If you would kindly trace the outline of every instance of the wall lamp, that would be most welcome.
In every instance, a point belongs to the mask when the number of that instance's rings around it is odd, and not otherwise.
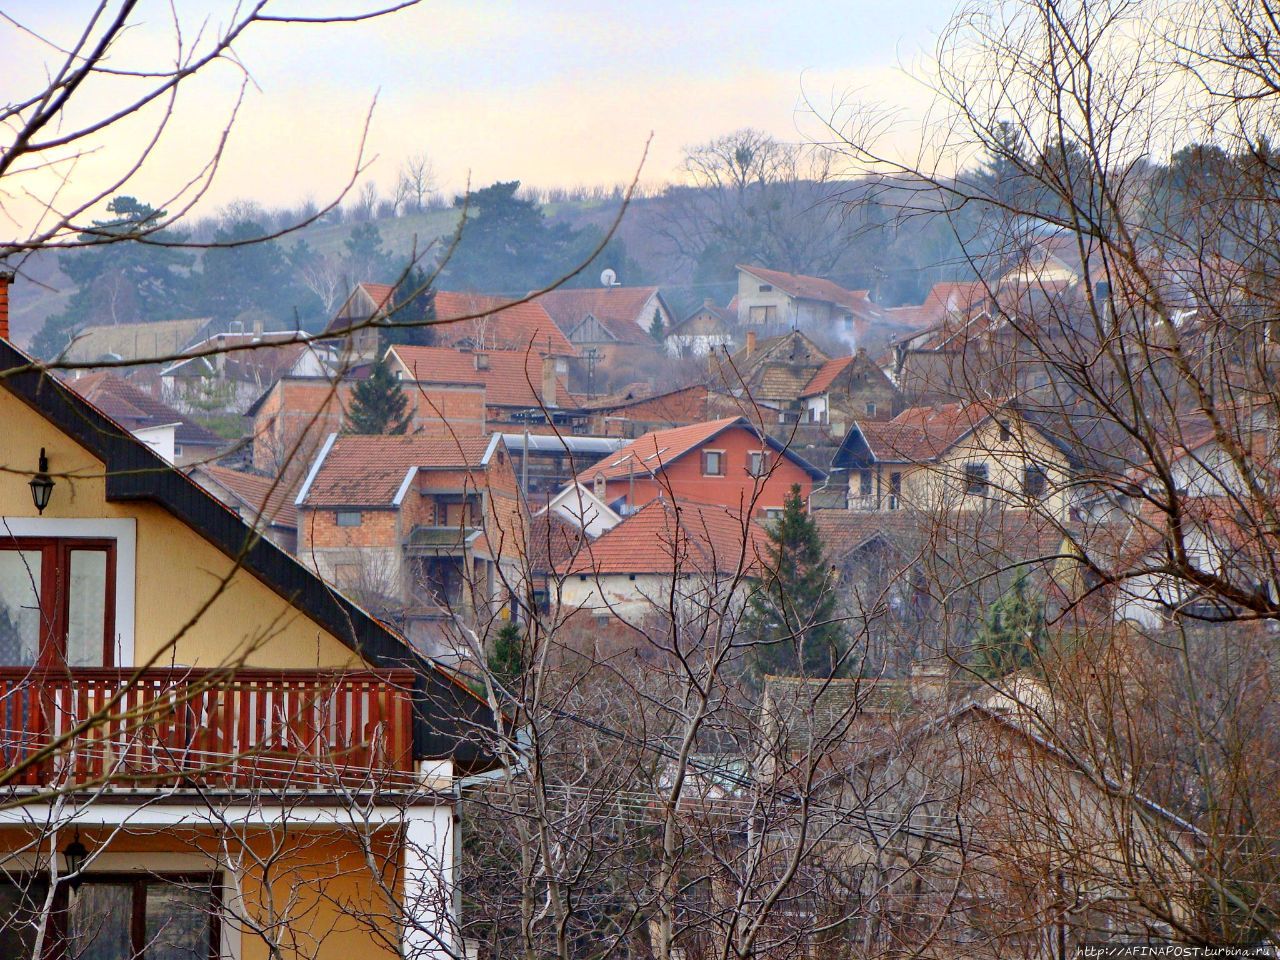
[[[54,480],[48,475],[48,461],[45,448],[41,447],[37,473],[29,482],[34,504],[41,515],[48,505],[54,485]]]
[[[64,849],[62,853],[65,861],[66,871],[69,877],[68,884],[72,889],[78,889],[83,881],[82,871],[88,858],[89,852],[80,839],[79,831],[77,830],[74,838]]]

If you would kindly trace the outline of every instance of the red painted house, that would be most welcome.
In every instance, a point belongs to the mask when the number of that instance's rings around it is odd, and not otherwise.
[[[745,417],[732,417],[647,433],[578,475],[578,480],[611,505],[622,501],[622,512],[632,512],[662,494],[675,501],[690,500],[719,505],[763,517],[780,510],[791,485],[798,484],[805,498],[826,474],[780,443],[763,434]]]

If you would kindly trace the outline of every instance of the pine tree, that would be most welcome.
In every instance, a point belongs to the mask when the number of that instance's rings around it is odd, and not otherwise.
[[[432,323],[436,318],[434,299],[434,290],[430,288],[428,275],[419,267],[415,265],[405,276],[397,288],[394,300],[395,305],[383,334],[383,342],[387,344],[400,344],[418,346],[431,346],[435,344],[435,331]]]
[[[650,335],[655,341],[660,343],[664,340],[665,328],[660,311],[655,309],[648,331]]]
[[[1043,601],[1031,594],[1028,589],[1025,576],[1019,576],[1009,591],[992,604],[985,622],[974,641],[975,671],[981,676],[992,679],[1000,678],[1016,671],[1034,667],[1039,663],[1047,638]]]
[[[781,518],[769,525],[765,575],[749,602],[743,621],[744,636],[755,644],[751,667],[758,677],[767,674],[819,676],[833,676],[846,671],[843,659],[846,648],[843,626],[838,622],[837,599],[831,578],[831,567],[825,556],[815,522],[806,510],[799,485],[793,485],[785,500]]]
[[[357,383],[352,391],[352,401],[348,414],[345,432],[353,434],[405,434],[409,425],[408,400],[384,359],[375,364],[370,377]]]
[[[517,686],[524,669],[524,639],[519,625],[514,621],[508,621],[498,631],[495,636],[492,651],[488,658],[488,666],[495,680],[509,691]]]

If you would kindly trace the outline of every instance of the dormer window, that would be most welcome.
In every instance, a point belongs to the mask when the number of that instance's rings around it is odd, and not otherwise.
[[[115,542],[110,540],[84,540],[65,538],[25,538],[5,540],[0,547],[0,665],[54,667],[111,665],[114,642]]]

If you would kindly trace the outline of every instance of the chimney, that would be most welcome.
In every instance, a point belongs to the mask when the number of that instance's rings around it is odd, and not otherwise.
[[[489,369],[489,356],[485,353],[476,352],[473,356],[474,367],[478,371],[484,371]]]
[[[0,270],[0,340],[10,341],[8,294],[9,296],[9,287],[14,277],[14,273],[10,271]]]
[[[757,335],[755,330],[749,330],[746,334],[746,356],[749,357],[753,355],[755,351],[757,343]]]
[[[715,302],[713,298],[709,297],[705,297],[703,307],[706,308],[710,308],[715,306]]]
[[[555,408],[557,404],[557,378],[556,361],[554,357],[547,356],[542,359],[542,397],[543,405],[548,408]]]

